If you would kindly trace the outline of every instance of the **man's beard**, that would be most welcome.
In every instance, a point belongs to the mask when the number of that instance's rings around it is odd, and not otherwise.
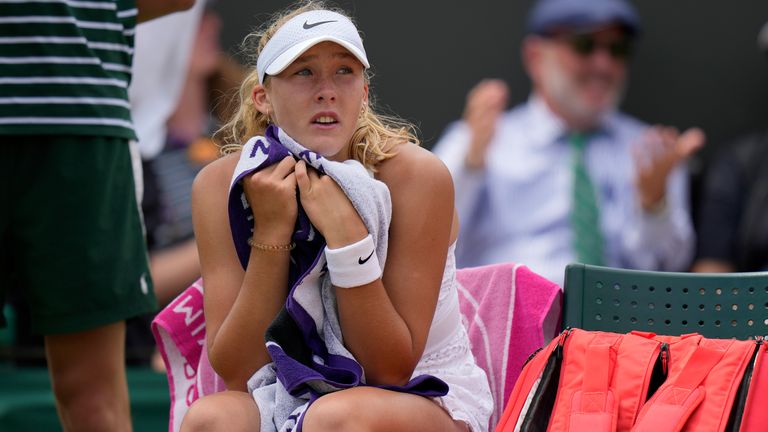
[[[601,106],[594,106],[586,102],[579,92],[579,85],[574,77],[568,75],[557,62],[554,56],[546,56],[542,71],[542,83],[548,94],[561,112],[568,118],[576,121],[579,126],[593,127],[597,126],[605,115],[617,108],[623,96],[624,90],[623,84],[614,89],[607,102]]]

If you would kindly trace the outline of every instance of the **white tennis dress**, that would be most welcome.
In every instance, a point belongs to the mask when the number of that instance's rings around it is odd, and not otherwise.
[[[411,377],[427,374],[443,380],[450,388],[445,396],[431,398],[440,406],[447,411],[454,420],[463,421],[469,426],[471,432],[486,432],[493,407],[493,401],[485,372],[476,364],[470,348],[470,342],[465,328],[461,321],[458,296],[454,252],[454,244],[448,250],[445,268],[435,313],[423,354]],[[295,400],[279,400],[280,396],[288,393],[275,391],[277,385],[274,373],[267,373],[269,381],[262,381],[261,369],[249,381],[249,389],[257,403],[261,414],[261,431],[279,431],[294,430],[298,416],[294,410]],[[279,415],[288,419],[285,423],[274,424],[277,407],[284,403],[290,409],[280,408],[283,412]]]
[[[449,248],[437,305],[424,353],[415,370],[413,376],[429,374],[439,378],[448,384],[449,390],[447,395],[435,399],[454,419],[466,422],[473,432],[487,431],[489,421],[493,408],[493,401],[485,372],[476,364],[470,348],[470,342],[465,328],[461,321],[457,283],[455,276],[456,270],[454,253],[455,242]]]

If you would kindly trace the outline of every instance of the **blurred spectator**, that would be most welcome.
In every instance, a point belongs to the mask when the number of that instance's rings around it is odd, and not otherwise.
[[[202,13],[173,16],[139,28],[137,46],[142,49],[141,41],[146,41],[146,57],[137,50],[137,60],[145,66],[146,75],[139,75],[131,89],[131,95],[137,95],[133,108],[137,118],[147,120],[137,127],[142,151],[142,168],[145,189],[142,204],[145,219],[151,271],[157,299],[162,308],[200,276],[200,267],[192,226],[190,196],[192,183],[196,174],[204,165],[218,157],[218,148],[211,136],[220,123],[218,113],[226,110],[227,103],[220,102],[229,90],[235,91],[244,73],[242,68],[222,51],[220,41],[221,19],[208,3]],[[127,342],[128,356],[142,364],[154,350],[154,339],[150,331],[151,314],[129,321]],[[193,21],[192,32],[181,38],[171,20]],[[161,74],[177,74],[174,79],[164,76],[156,82],[151,78],[158,72],[156,61],[167,63]],[[163,361],[155,354],[153,366],[161,365]],[[157,123],[157,117],[166,119],[164,123]],[[181,65],[181,72],[174,72]]]
[[[462,120],[450,126],[433,150],[448,166],[454,176],[461,227],[456,259],[462,267],[509,261],[520,262],[561,285],[565,264],[575,262],[643,269],[682,270],[690,264],[694,240],[688,209],[686,170],[679,164],[703,144],[703,133],[695,128],[681,135],[674,128],[648,126],[616,110],[626,86],[627,64],[640,23],[635,11],[625,0],[538,0],[528,17],[528,34],[522,45],[523,62],[532,81],[533,92],[527,102],[505,113],[508,89],[501,80],[484,80],[469,92]]]
[[[153,279],[155,295],[162,309],[175,286],[169,286],[168,274],[177,278],[194,280],[194,273],[198,266],[193,241],[187,248],[179,248],[171,253],[162,251],[161,256],[171,256],[170,264],[176,267],[175,272],[163,272],[169,267],[164,260],[158,266],[158,247],[155,235],[162,210],[156,179],[157,175],[151,162],[162,153],[166,143],[168,120],[179,103],[192,53],[196,34],[207,2],[199,0],[192,9],[160,18],[137,26],[133,67],[133,77],[129,90],[131,110],[138,138],[138,146],[141,158],[134,166],[135,175],[142,178],[143,190],[139,192],[149,253],[150,272]],[[149,364],[155,351],[154,342],[150,331],[151,313],[132,318],[126,324],[126,361],[132,366]]]
[[[720,150],[714,158],[705,176],[699,212],[699,223],[697,259],[692,270],[698,272],[729,272],[768,271],[768,176],[768,129],[744,136]],[[758,35],[758,46],[764,54],[768,55],[768,22]]]
[[[197,11],[172,16],[139,27],[137,34],[136,78],[131,86],[132,110],[136,119],[142,158],[142,169],[145,189],[142,204],[145,220],[152,276],[159,305],[164,306],[199,276],[199,265],[192,233],[189,198],[192,180],[199,169],[211,158],[203,155],[203,160],[191,160],[188,154],[190,144],[209,135],[213,122],[210,115],[207,80],[215,72],[221,51],[219,47],[219,17],[212,11],[201,6]],[[178,21],[183,21],[192,29],[187,33],[178,35]]]
[[[159,22],[150,29],[149,25],[141,27],[138,38],[147,42],[147,57],[138,56],[137,60],[148,66],[146,80],[141,74],[131,87],[131,95],[140,95],[131,108],[137,118],[147,120],[138,127],[145,187],[143,203],[151,268],[158,302],[162,307],[198,278],[200,273],[196,247],[193,238],[190,201],[191,184],[196,174],[204,165],[218,157],[218,147],[211,137],[231,108],[231,99],[245,74],[244,68],[222,50],[220,40],[221,18],[212,8],[209,0],[201,14],[186,18],[196,20],[188,37],[180,38],[175,24]],[[164,78],[156,82],[150,78],[159,71],[155,69],[157,60],[177,56],[173,66],[164,65],[162,75],[175,73],[176,63],[183,61],[182,68],[174,80]],[[165,119],[165,123],[157,123],[157,117]],[[180,52],[187,52],[186,56],[176,55]],[[158,52],[158,42],[163,47]]]
[[[135,137],[129,109],[127,89],[131,74],[135,24],[192,6],[194,0],[72,2],[52,0],[35,2],[0,2],[0,40],[0,133],[7,144],[0,147],[1,202],[5,203],[0,218],[0,304],[11,286],[24,291],[32,313],[32,330],[45,336],[45,351],[58,413],[64,430],[131,431],[131,417],[124,361],[125,319],[154,310],[156,305],[148,272],[146,251],[137,199],[138,180],[132,171],[134,151],[130,143]]]

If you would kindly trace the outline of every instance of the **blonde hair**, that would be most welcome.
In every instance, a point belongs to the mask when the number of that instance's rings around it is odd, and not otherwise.
[[[394,149],[397,144],[408,142],[419,143],[414,126],[399,118],[378,113],[372,107],[373,102],[369,97],[369,103],[364,103],[357,121],[356,129],[350,140],[348,158],[357,160],[370,169],[375,169],[375,165],[395,155]],[[239,150],[247,139],[256,135],[263,135],[270,122],[269,116],[257,110],[252,99],[253,90],[259,83],[259,77],[254,65],[241,84],[239,92],[239,108],[229,121],[216,132],[216,137],[222,142],[221,153],[226,154]],[[251,63],[255,65],[259,54],[266,44],[279,28],[296,15],[313,10],[332,10],[347,16],[341,11],[327,7],[322,1],[310,0],[298,3],[285,12],[279,13],[262,29],[247,35],[243,45],[253,45],[254,40],[257,41]],[[366,69],[365,74],[366,83],[371,82],[369,73]],[[268,77],[263,85],[268,86]]]

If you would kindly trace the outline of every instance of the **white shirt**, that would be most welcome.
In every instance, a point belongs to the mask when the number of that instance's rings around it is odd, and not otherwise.
[[[569,216],[572,204],[571,150],[567,141],[567,130],[563,122],[538,97],[532,97],[527,103],[503,114],[497,122],[496,131],[488,150],[485,169],[471,170],[464,163],[471,136],[468,126],[460,121],[452,125],[433,150],[447,165],[453,176],[461,228],[456,252],[459,268],[503,262],[516,262],[525,264],[534,271],[562,286],[565,266],[576,260],[572,246],[572,234]],[[630,147],[637,144],[647,125],[618,112],[607,115],[599,131],[589,136],[585,152],[585,162],[595,188],[600,212],[600,227],[604,238],[605,265],[612,267],[672,271],[685,270],[693,254],[694,236],[689,214],[687,173],[682,166],[675,169],[668,179],[665,210],[653,215],[641,209],[634,184],[635,166]]]
[[[162,151],[166,138],[166,123],[177,106],[186,77],[192,48],[206,1],[199,0],[188,10],[174,13],[139,24],[136,29],[132,82],[129,88],[129,96],[134,127],[139,140],[138,146],[143,159],[152,159]]]

